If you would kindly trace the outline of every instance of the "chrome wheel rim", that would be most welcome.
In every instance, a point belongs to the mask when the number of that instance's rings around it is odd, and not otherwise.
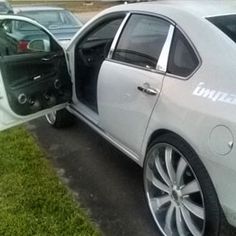
[[[53,125],[56,121],[56,111],[52,112],[46,115],[46,118],[49,124]]]
[[[206,217],[205,216],[205,208],[203,194],[198,180],[193,170],[184,156],[173,145],[162,143],[160,144],[156,144],[151,150],[147,161],[145,165],[144,178],[145,191],[149,206],[154,219],[161,232],[166,236],[200,236],[204,233]]]

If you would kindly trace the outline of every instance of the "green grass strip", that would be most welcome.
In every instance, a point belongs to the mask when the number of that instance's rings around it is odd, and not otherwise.
[[[72,195],[67,189],[59,180],[54,170],[51,166],[49,162],[45,157],[45,153],[41,151],[33,137],[22,127],[19,127],[0,133],[0,235],[8,236],[44,236],[48,235],[53,236],[99,236],[99,232],[86,215],[79,207],[77,202],[73,199]]]

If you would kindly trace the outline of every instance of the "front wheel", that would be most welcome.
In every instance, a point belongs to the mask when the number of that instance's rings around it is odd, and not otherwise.
[[[61,110],[52,112],[46,115],[46,119],[51,126],[55,128],[63,128],[71,126],[75,123],[75,117],[65,109],[63,109]]]
[[[146,197],[151,213],[158,227],[161,234],[165,236],[197,236],[208,235],[215,236],[219,234],[221,218],[221,210],[215,190],[208,174],[204,166],[195,152],[184,140],[173,134],[168,134],[159,137],[153,141],[148,150],[144,166],[144,185]]]

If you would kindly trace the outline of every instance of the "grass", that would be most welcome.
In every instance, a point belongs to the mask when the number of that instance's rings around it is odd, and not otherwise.
[[[33,137],[22,127],[19,127],[0,133],[0,235],[9,236],[44,236],[48,235],[53,236],[99,236],[99,232],[86,215],[79,207],[65,186],[59,180],[55,172],[46,158],[44,154],[37,145]]]

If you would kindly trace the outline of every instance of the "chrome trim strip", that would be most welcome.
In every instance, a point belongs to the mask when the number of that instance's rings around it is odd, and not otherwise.
[[[132,13],[127,13],[127,14],[121,24],[114,38],[107,58],[110,59],[112,58],[114,50],[115,50],[116,46],[122,32],[124,27],[128,20],[131,14]]]
[[[88,125],[89,126],[96,132],[100,135],[117,148],[122,152],[129,157],[139,165],[141,166],[141,161],[140,163],[141,158],[135,153],[131,150],[126,147],[110,136],[109,134],[105,133],[105,131],[95,124],[85,116],[78,111],[73,105],[69,105],[67,108],[67,110],[73,114]]]
[[[166,16],[158,13],[153,12],[146,10],[147,11],[135,10],[130,10],[131,15],[132,14],[136,14],[145,15],[157,17],[161,19],[166,21],[171,24],[174,25],[176,24],[173,20]]]
[[[157,64],[157,68],[155,68],[159,71],[165,72],[167,71],[167,67],[169,55],[171,45],[174,33],[174,31],[175,27],[172,25],[170,25],[169,30],[165,43],[163,47]]]
[[[151,69],[144,67],[129,63],[120,61],[113,59],[106,59],[106,61],[114,63],[119,64],[126,66],[127,66],[138,69],[154,73],[161,74],[165,74],[165,72],[154,69]]]

